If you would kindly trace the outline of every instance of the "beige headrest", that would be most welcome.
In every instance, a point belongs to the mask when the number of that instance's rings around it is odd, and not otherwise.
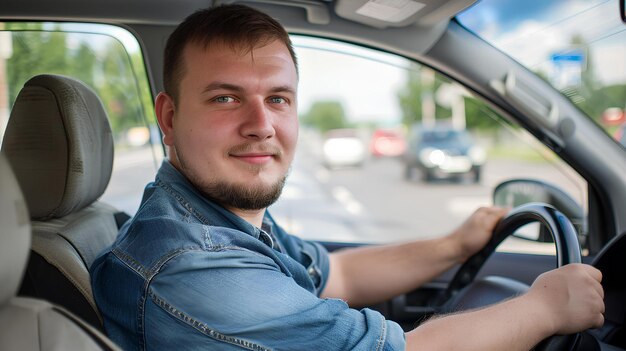
[[[98,199],[107,187],[111,175],[113,158],[113,139],[107,116],[101,101],[93,91],[81,82],[70,78],[56,75],[39,75],[30,79],[21,90],[12,109],[3,142],[2,149],[12,166],[25,197],[32,218],[38,220],[61,217],[84,208]]]
[[[31,242],[30,227],[30,221],[25,202],[15,177],[4,154],[0,154],[0,221],[1,225],[0,232],[0,282],[0,306],[4,305],[9,299],[15,296],[19,287],[26,264]]]

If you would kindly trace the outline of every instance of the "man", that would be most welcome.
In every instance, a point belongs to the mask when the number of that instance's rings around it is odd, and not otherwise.
[[[550,335],[577,331],[602,325],[603,304],[600,272],[586,265],[572,265],[541,275],[526,294],[489,308],[436,318],[405,334],[396,322],[386,321],[377,311],[349,308],[372,304],[417,288],[482,248],[505,210],[494,208],[479,209],[461,227],[446,237],[403,244],[353,249],[329,255],[320,245],[300,240],[285,233],[265,210],[279,197],[294,154],[298,132],[297,105],[297,64],[288,35],[274,19],[245,6],[233,5],[200,11],[187,18],[169,38],[165,52],[164,71],[165,90],[156,98],[156,114],[170,153],[153,182],[147,186],[138,214],[123,227],[115,244],[95,261],[92,270],[94,293],[109,335],[125,349],[314,350],[526,350]]]

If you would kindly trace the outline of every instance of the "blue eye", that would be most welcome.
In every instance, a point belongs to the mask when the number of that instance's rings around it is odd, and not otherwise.
[[[270,99],[269,97],[269,102],[272,103],[278,104],[287,103],[287,100],[285,98],[279,97],[271,97]]]
[[[233,98],[229,96],[219,96],[212,99],[216,102],[221,103],[227,103],[236,101]]]

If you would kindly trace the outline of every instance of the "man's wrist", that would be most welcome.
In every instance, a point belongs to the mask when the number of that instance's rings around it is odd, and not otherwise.
[[[457,229],[450,234],[442,238],[442,244],[445,248],[445,252],[447,253],[446,257],[448,257],[457,264],[460,264],[464,262],[470,257],[472,253],[469,253],[462,240],[462,234],[461,236]]]
[[[542,339],[548,337],[557,333],[558,329],[555,317],[556,314],[553,311],[552,306],[547,302],[545,297],[538,293],[530,289],[526,294],[518,297],[520,303],[528,307],[526,310],[534,314],[528,317],[531,319],[531,325],[538,330],[536,331],[543,334]]]

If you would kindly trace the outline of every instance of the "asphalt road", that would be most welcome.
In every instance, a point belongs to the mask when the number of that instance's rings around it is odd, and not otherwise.
[[[543,163],[502,160],[489,160],[485,166],[481,183],[475,184],[469,178],[461,181],[444,180],[427,183],[420,180],[407,181],[403,177],[404,171],[402,162],[397,159],[370,159],[360,168],[329,170],[322,166],[319,157],[313,148],[302,147],[298,152],[288,183],[280,200],[271,208],[271,212],[290,230],[308,239],[336,241],[389,242],[431,237],[445,234],[456,228],[478,207],[492,205],[492,191],[498,183],[511,178],[531,178],[549,180],[582,200],[584,186],[580,180],[562,174],[568,170],[560,170],[549,164]]]
[[[425,183],[419,180],[407,181],[403,178],[403,165],[398,159],[370,159],[360,168],[329,170],[321,165],[319,156],[314,146],[303,143],[299,149],[281,199],[269,209],[272,214],[289,231],[307,239],[350,242],[393,242],[442,235],[456,228],[479,206],[491,204],[491,193],[496,184],[506,179],[517,177],[528,177],[552,180],[571,193],[581,193],[581,185],[576,181],[570,181],[552,166],[540,163],[523,163],[518,161],[490,160],[484,167],[483,177],[480,183],[443,181]],[[118,152],[112,179],[103,200],[129,213],[134,213],[138,207],[145,184],[153,179],[157,164],[148,148],[129,152]]]

